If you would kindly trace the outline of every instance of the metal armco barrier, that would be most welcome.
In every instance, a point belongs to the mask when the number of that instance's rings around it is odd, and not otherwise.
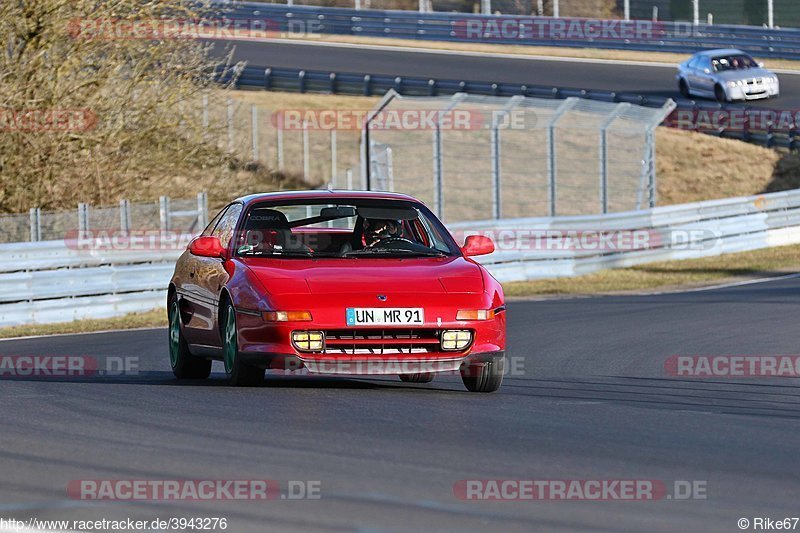
[[[289,35],[332,34],[442,41],[595,48],[690,53],[705,49],[734,47],[742,48],[759,57],[800,59],[800,29],[774,29],[746,26],[697,24],[676,22],[628,21],[608,21],[571,18],[529,17],[502,15],[478,15],[454,13],[421,13],[410,11],[363,10],[241,2],[215,2],[215,6],[232,19],[269,20],[268,30],[283,32]]]
[[[451,224],[449,228],[458,239],[468,234],[481,233],[495,236],[498,251],[480,259],[501,282],[575,275],[657,261],[715,256],[723,253],[747,251],[774,246],[800,243],[800,189],[757,196],[710,201],[598,216],[505,219]],[[92,252],[69,247],[64,240],[26,243],[0,244],[0,326],[117,316],[136,311],[145,311],[164,305],[167,285],[174,263],[182,250]],[[593,233],[635,231],[658,237],[646,249],[586,248],[564,248],[523,245],[530,234],[562,235],[570,231]]]
[[[628,103],[649,107],[663,107],[671,99],[667,97],[598,90],[478,81],[391,76],[367,74],[248,66],[238,69],[237,86],[282,91],[332,93],[369,96],[384,95],[391,90],[405,96],[431,96],[467,93],[476,95],[509,96],[523,95],[528,97],[562,99],[574,97],[616,103]],[[757,115],[770,110],[739,105],[726,105],[708,101],[693,101],[678,99],[674,113],[665,120],[665,125],[696,130],[707,134],[759,144],[767,147],[798,148],[798,125],[792,120],[788,122],[775,120],[743,121],[743,128],[732,128],[723,120],[719,126],[707,127],[705,118],[720,113],[728,115],[738,113]],[[682,112],[694,117],[687,120],[679,120]],[[219,81],[228,82],[230,77]]]

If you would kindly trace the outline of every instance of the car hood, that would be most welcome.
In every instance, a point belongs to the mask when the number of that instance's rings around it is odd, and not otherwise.
[[[240,258],[241,262],[250,269],[269,294],[277,295],[290,294],[331,294],[381,291],[402,294],[414,293],[423,294],[466,293],[483,293],[483,279],[480,267],[462,257],[442,258],[370,259],[320,259],[316,260],[292,259]]]
[[[753,69],[723,71],[715,74],[717,78],[724,81],[732,81],[749,79],[753,78],[768,77],[775,76],[771,71],[761,68],[751,68]]]

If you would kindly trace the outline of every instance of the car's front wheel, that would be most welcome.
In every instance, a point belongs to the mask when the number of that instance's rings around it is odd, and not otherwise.
[[[435,375],[431,372],[421,372],[423,373],[404,374],[400,374],[399,377],[403,382],[418,383],[428,383],[433,381]]]
[[[257,386],[263,381],[264,375],[264,369],[244,363],[238,350],[238,337],[236,323],[235,309],[231,303],[227,303],[222,317],[223,321],[222,331],[223,357],[224,367],[230,384],[234,386]]]
[[[726,93],[724,89],[721,85],[717,84],[715,87],[714,91],[717,102],[724,103],[728,102],[728,98]]]
[[[205,379],[210,375],[212,363],[211,361],[203,358],[193,356],[189,351],[187,342],[184,337],[181,328],[179,306],[177,298],[171,300],[168,310],[169,330],[169,351],[171,368],[176,378],[181,379]]]
[[[680,93],[682,97],[686,98],[690,98],[689,88],[687,83],[684,79],[680,79],[679,86]]]
[[[502,383],[505,370],[505,357],[495,359],[483,362],[478,362],[463,366],[461,370],[461,374],[464,385],[471,392],[493,392],[499,389]]]

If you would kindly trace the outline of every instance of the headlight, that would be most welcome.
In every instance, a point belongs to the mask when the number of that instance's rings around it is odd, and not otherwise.
[[[321,331],[294,331],[291,336],[293,345],[300,351],[322,351],[324,348],[324,333]]]
[[[738,80],[734,81],[731,81],[727,82],[727,85],[732,88],[739,86],[744,86],[745,84],[746,83],[742,80]]]
[[[492,309],[488,310],[459,310],[456,316],[456,320],[479,320],[483,321],[487,320],[491,320],[495,318],[495,311]]]
[[[261,314],[264,321],[271,322],[307,321],[312,321],[312,316],[310,311],[268,311]]]
[[[468,330],[444,330],[441,335],[441,349],[445,351],[456,351],[465,349],[472,342],[472,332]]]

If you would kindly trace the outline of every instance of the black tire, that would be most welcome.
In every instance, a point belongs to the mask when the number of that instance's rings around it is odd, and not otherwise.
[[[723,87],[717,83],[715,86],[714,92],[716,100],[720,103],[727,103],[728,99]]]
[[[207,359],[194,356],[189,352],[188,345],[182,333],[180,314],[177,299],[173,299],[169,304],[168,313],[169,326],[168,333],[170,356],[170,363],[174,376],[179,379],[205,379],[209,377],[211,370],[212,362]]]
[[[399,375],[400,380],[404,382],[415,383],[428,383],[434,380],[435,374],[432,372],[422,372],[424,373],[402,374]]]
[[[234,386],[249,387],[258,386],[263,382],[265,370],[261,368],[244,363],[238,351],[238,339],[236,327],[236,322],[235,311],[231,303],[228,302],[222,315],[221,333],[223,348],[223,362],[230,385]]]
[[[462,379],[465,386],[470,392],[480,392],[485,393],[497,391],[500,387],[503,380],[505,368],[505,357],[481,363],[474,363],[468,366],[462,367],[461,372]]]
[[[680,93],[683,98],[690,98],[689,88],[687,83],[684,79],[680,79],[679,85],[679,89]]]

